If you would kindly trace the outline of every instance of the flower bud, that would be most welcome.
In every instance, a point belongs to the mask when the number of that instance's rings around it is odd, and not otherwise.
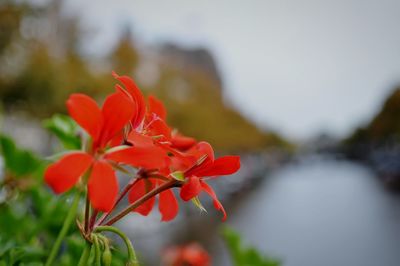
[[[127,262],[126,266],[139,266],[139,263],[137,261],[133,261],[131,260]]]
[[[102,255],[102,261],[105,266],[110,266],[112,261],[112,254],[109,248],[107,246]]]

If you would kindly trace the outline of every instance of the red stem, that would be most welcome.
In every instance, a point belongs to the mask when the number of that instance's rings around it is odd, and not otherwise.
[[[118,197],[111,211],[107,213],[104,213],[100,219],[97,222],[95,226],[101,225],[107,218],[111,213],[113,210],[130,190],[139,179],[140,178],[138,175],[137,177],[131,180],[125,187]]]
[[[87,232],[88,232],[89,226],[89,222],[90,208],[90,204],[88,194],[87,194],[86,198],[85,209],[84,226],[84,231]]]
[[[128,214],[133,210],[154,196],[160,193],[177,185],[179,181],[175,180],[171,180],[152,190],[127,207],[104,224],[109,226],[120,220],[122,218]]]
[[[99,211],[95,209],[94,208],[93,213],[90,219],[89,226],[89,230],[92,231],[95,223],[96,218],[99,212]]]

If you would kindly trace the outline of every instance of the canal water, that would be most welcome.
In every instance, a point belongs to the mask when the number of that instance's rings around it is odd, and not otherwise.
[[[253,189],[223,200],[229,216],[225,224],[237,230],[242,236],[246,244],[253,245],[269,256],[280,259],[285,266],[400,266],[400,195],[386,190],[381,182],[372,171],[361,165],[328,157],[309,156],[287,165],[269,174]],[[176,220],[170,223],[160,223],[157,211],[147,218],[132,214],[122,226],[125,231],[131,232],[130,236],[147,265],[159,265],[161,252],[166,246],[194,241],[201,243],[213,256],[213,265],[219,266],[232,265],[220,234],[221,223],[219,214],[210,207],[207,215],[183,209]]]
[[[310,157],[289,165],[271,175],[252,193],[240,201],[232,212],[228,223],[242,234],[246,241],[268,254],[281,259],[285,266],[400,266],[400,196],[386,190],[373,172],[363,166],[354,163],[327,158],[315,157]],[[215,258],[215,265],[231,265],[225,252],[221,252]]]

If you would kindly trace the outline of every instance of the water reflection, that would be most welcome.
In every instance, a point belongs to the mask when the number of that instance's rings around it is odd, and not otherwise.
[[[290,165],[272,175],[258,190],[241,202],[231,216],[230,224],[239,230],[249,242],[253,243],[261,249],[282,258],[286,266],[322,266],[353,265],[374,266],[379,265],[394,266],[400,264],[400,196],[386,192],[381,184],[369,170],[361,166],[348,162],[316,157],[303,160],[296,164]],[[225,255],[217,265],[229,265]]]
[[[375,266],[379,265],[392,266],[400,266],[400,195],[389,193],[371,171],[360,165],[345,161],[319,157],[308,157],[297,162],[290,164],[266,177],[256,189],[248,193],[237,194],[228,202],[224,200],[229,216],[227,223],[240,232],[247,243],[251,243],[266,253],[283,260],[285,266],[335,266],[340,265],[359,266]],[[200,215],[189,208],[184,210],[175,222],[159,224],[159,216],[155,213],[148,219],[133,215],[124,224],[124,230],[129,231],[126,227],[131,228],[132,237],[148,265],[158,265],[160,251],[163,246],[195,240],[203,244],[213,257],[213,265],[231,265],[225,248],[219,236],[220,217],[210,209],[210,215]]]

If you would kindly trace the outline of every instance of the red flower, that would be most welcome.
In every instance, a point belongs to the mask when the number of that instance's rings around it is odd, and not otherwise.
[[[184,151],[189,149],[195,145],[196,144],[196,140],[193,138],[185,136],[179,133],[174,133],[172,136],[171,141],[172,147],[177,149],[178,150]]]
[[[165,108],[162,102],[153,96],[149,96],[148,100],[149,104],[148,114],[146,118],[147,124],[148,131],[154,135],[162,135],[166,138],[164,140],[168,142],[170,147],[177,150],[184,151],[192,147],[196,144],[196,140],[190,137],[183,136],[176,131],[172,131],[165,122],[167,113]]]
[[[166,167],[159,169],[158,174],[168,176],[173,166],[185,164],[192,165],[195,161],[195,157],[182,154],[178,149],[188,149],[196,142],[194,139],[173,133],[169,127],[165,122],[166,114],[166,110],[163,104],[153,96],[150,96],[148,109],[142,129],[143,130],[132,130],[126,139],[135,147],[145,150],[151,149],[155,150],[164,151],[166,156],[171,155],[165,159],[167,163]],[[178,203],[171,189],[159,193],[159,210],[162,216],[161,221],[169,221],[176,217],[178,213]],[[163,182],[154,178],[150,175],[137,180],[131,189],[128,198],[130,203],[134,202]],[[146,216],[150,213],[154,206],[156,197],[153,197],[134,210],[134,211]],[[144,161],[149,161],[152,157],[148,154],[143,154]],[[154,169],[154,165],[147,165],[146,169]]]
[[[55,193],[62,193],[72,188],[79,180],[81,176],[91,168],[88,180],[88,193],[91,204],[94,208],[105,212],[110,211],[114,204],[118,191],[118,183],[113,168],[101,155],[109,142],[119,133],[128,121],[132,118],[134,111],[131,104],[122,93],[118,92],[107,97],[101,110],[94,100],[87,96],[82,94],[72,94],[67,101],[67,108],[71,117],[92,137],[92,145],[87,153],[81,152],[73,152],[64,156],[58,161],[47,168],[45,174],[45,180]]]
[[[136,129],[141,127],[145,116],[146,110],[146,105],[144,97],[139,88],[136,84],[133,79],[127,76],[120,76],[114,72],[112,72],[113,77],[119,81],[126,87],[124,88],[117,84],[116,89],[122,92],[131,100],[134,107],[135,112],[136,116],[132,117],[131,123],[132,129]]]
[[[196,154],[200,161],[199,164],[185,171],[184,175],[188,181],[182,186],[180,193],[181,198],[185,201],[187,201],[197,196],[203,191],[205,192],[213,199],[214,207],[223,212],[223,220],[226,220],[226,213],[222,205],[218,199],[213,189],[206,183],[204,178],[208,177],[234,174],[236,172],[240,169],[240,156],[224,156],[214,160],[214,153],[210,144],[206,142],[200,142],[189,152]],[[207,157],[202,157],[206,155]]]
[[[178,210],[178,203],[171,189],[159,193],[159,209],[162,216],[162,221],[169,221],[176,217]],[[150,173],[149,176],[145,176],[136,181],[130,191],[128,199],[130,203],[132,203],[139,199],[147,193],[163,182],[165,182],[152,177]],[[134,147],[137,147],[145,150],[150,149],[159,149],[167,155],[168,149],[157,141],[154,141],[152,137],[140,134],[133,130],[128,137],[128,141],[132,143]],[[153,197],[134,210],[142,215],[147,216],[153,208],[155,203],[156,198]],[[168,168],[172,161],[168,156],[168,164],[157,173],[165,172],[169,173]],[[154,169],[154,167],[147,167],[147,169]]]
[[[207,266],[211,265],[211,260],[209,255],[199,244],[195,243],[191,243],[184,246],[171,247],[165,250],[163,257],[163,260],[166,266],[182,266],[186,265],[195,266]]]
[[[172,148],[179,150],[186,150],[193,146],[196,142],[196,140],[192,138],[183,136],[175,131],[172,131],[166,122],[167,111],[163,103],[155,97],[151,95],[148,98],[148,108],[146,113],[146,106],[144,98],[138,87],[135,83],[133,79],[127,76],[120,76],[113,72],[113,76],[123,84],[124,88],[119,85],[116,85],[116,89],[123,92],[134,103],[137,115],[133,118],[131,123],[132,127],[132,131],[135,131],[140,134],[152,137],[157,137],[156,143],[168,144]]]
[[[191,199],[199,194],[203,191],[210,195],[213,199],[215,208],[222,211],[225,219],[226,215],[225,211],[212,188],[205,183],[204,177],[211,176],[228,175],[237,171],[240,167],[240,160],[238,156],[227,156],[214,160],[214,151],[208,143],[202,142],[195,145],[196,141],[192,138],[171,132],[171,130],[165,122],[166,114],[165,106],[159,100],[152,96],[149,96],[149,107],[145,119],[142,132],[140,133],[134,130],[129,134],[128,139],[134,146],[143,148],[158,147],[165,150],[170,156],[168,166],[159,170],[158,174],[167,176],[176,171],[180,171],[185,172],[186,182],[183,186],[181,192],[181,198],[186,201]],[[162,217],[162,221],[168,221],[173,219],[177,214],[179,208],[174,194],[171,189],[161,193],[159,197],[159,209]],[[165,181],[156,180],[150,176],[142,179],[135,183],[131,189],[129,196],[129,202],[133,203],[147,193]],[[154,207],[156,198],[153,197],[134,210],[142,215],[148,215]],[[197,166],[198,161],[204,157],[206,158]]]
[[[232,174],[240,168],[240,161],[238,156],[226,156],[214,160],[214,153],[210,145],[205,142],[196,143],[195,139],[184,136],[172,130],[165,121],[167,113],[165,108],[161,101],[152,96],[149,97],[147,111],[144,98],[139,89],[131,78],[113,73],[114,77],[125,86],[116,85],[116,92],[107,97],[102,108],[99,108],[94,100],[83,94],[72,94],[66,103],[70,116],[88,133],[91,138],[86,152],[78,151],[67,154],[47,168],[45,174],[45,180],[56,193],[62,193],[72,188],[87,171],[87,179],[81,180],[88,185],[88,197],[93,207],[99,211],[108,212],[114,207],[118,191],[118,185],[113,165],[120,163],[128,164],[141,169],[141,175],[134,183],[130,190],[128,198],[131,204],[156,187],[175,178],[174,172],[184,173],[185,180],[177,181],[178,185],[182,185],[180,195],[183,200],[187,201],[198,195],[203,191],[211,196],[217,209],[222,211],[225,219],[226,215],[225,211],[212,188],[207,185],[205,181],[206,177]],[[159,193],[159,209],[162,216],[162,222],[171,220],[178,214],[178,203],[172,190],[168,189]],[[156,197],[152,197],[134,210],[143,215],[147,215],[153,209]],[[117,147],[123,143],[130,145]]]
[[[186,180],[181,189],[180,195],[183,200],[187,201],[197,196],[203,191],[210,195],[213,200],[215,208],[223,212],[223,220],[226,220],[226,213],[222,205],[218,199],[213,189],[206,183],[204,178],[207,177],[233,174],[240,169],[240,160],[239,156],[224,156],[214,160],[214,153],[211,145],[205,142],[200,142],[185,154],[186,157],[184,161],[180,161],[181,157],[171,157],[176,159],[176,163],[172,158],[169,167],[174,170],[167,170],[163,169],[157,173],[167,176],[169,179],[174,178],[169,175],[179,169],[183,169]],[[162,221],[168,221],[174,219],[178,212],[178,206],[176,198],[171,189],[161,192],[159,199],[159,210],[162,217]],[[135,183],[132,188],[129,195],[129,202],[133,203],[151,190],[165,182],[157,179],[151,175],[142,178]],[[150,213],[154,206],[156,198],[154,196],[133,211],[145,216]],[[150,139],[140,135],[141,141],[136,142],[144,145],[152,145]],[[187,162],[193,162],[189,166]],[[139,135],[134,135],[138,138]]]
[[[106,149],[112,145],[113,139],[118,138],[125,125],[134,118],[142,115],[137,113],[132,102],[122,92],[116,92],[107,97],[101,110],[94,100],[87,96],[82,94],[75,94],[71,95],[67,102],[67,106],[70,116],[91,136],[92,144],[87,153],[83,152],[73,152],[64,156],[58,161],[47,168],[45,174],[45,180],[50,187],[57,193],[62,193],[72,188],[79,180],[82,175],[90,169],[88,180],[88,193],[91,204],[95,209],[106,212],[110,211],[113,207],[118,193],[118,185],[114,170],[110,161],[128,163],[136,167],[144,167],[151,166],[164,167],[165,161],[164,151],[156,150],[149,148],[145,150],[134,147],[127,148],[119,150],[106,152]],[[152,157],[147,161],[143,161],[143,154]]]
[[[164,191],[159,194],[159,201],[158,206],[162,217],[160,221],[169,221],[175,218],[178,213],[179,208],[178,203],[172,190],[170,189]],[[128,198],[129,202],[133,203],[151,190],[162,183],[159,180],[151,178],[141,178],[134,184],[130,191]],[[140,214],[146,216],[150,213],[154,206],[157,197],[153,197],[134,210],[134,212],[138,212]]]

